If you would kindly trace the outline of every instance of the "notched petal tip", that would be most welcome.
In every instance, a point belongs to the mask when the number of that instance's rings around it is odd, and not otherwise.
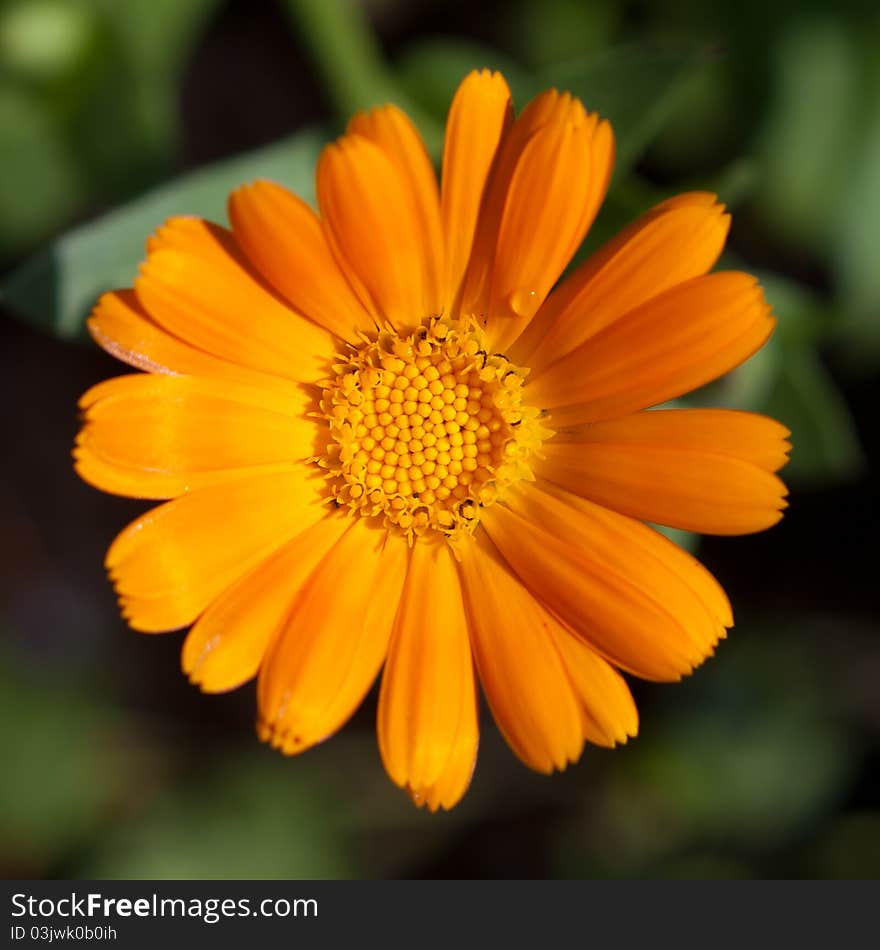
[[[146,610],[143,603],[138,603],[136,599],[120,594],[118,586],[114,581],[114,588],[117,593],[117,602],[120,614],[130,628],[136,632],[146,634],[159,634],[174,633],[184,629],[192,622],[192,618],[181,620],[164,617],[161,613],[155,616]]]
[[[632,715],[620,732],[615,735],[612,748],[625,745],[631,740],[638,737],[640,728],[640,719],[637,707],[633,701],[632,706]]]
[[[145,246],[148,256],[154,251],[162,247],[177,245],[181,240],[189,240],[194,236],[209,233],[218,233],[222,230],[219,225],[214,224],[195,214],[182,214],[172,216],[166,219],[147,237]]]
[[[439,810],[448,811],[455,807],[470,788],[475,771],[479,744],[479,733],[471,734],[470,729],[465,729],[459,736],[445,765],[436,779],[430,784],[420,784],[409,781],[400,784],[415,805],[434,813]]]
[[[459,85],[459,90],[465,83],[477,81],[485,81],[502,82],[507,85],[505,77],[501,72],[488,67],[476,68],[470,71],[464,78]]]
[[[727,638],[729,630],[735,625],[731,623],[729,627],[721,626],[716,632],[714,640],[706,645],[703,651],[695,655],[692,659],[689,667],[681,669],[675,677],[666,678],[657,681],[667,683],[679,683],[692,675],[709,660],[715,656],[720,645]]]
[[[190,684],[196,687],[204,694],[217,695],[234,691],[254,677],[255,672],[247,670],[235,677],[217,677],[206,662],[209,658],[215,645],[209,642],[198,644],[195,648],[192,636],[188,635],[182,644],[180,659],[181,669]]]
[[[297,755],[305,751],[317,742],[306,742],[303,736],[288,727],[284,727],[280,722],[270,722],[259,717],[256,726],[258,738],[277,751],[287,756]]]
[[[435,815],[438,811],[449,811],[457,804],[459,799],[445,802],[440,800],[435,794],[433,789],[417,789],[408,785],[403,789],[418,808],[426,810]]]
[[[286,756],[292,756],[300,754],[330,739],[339,729],[334,729],[326,734],[317,736],[309,736],[304,733],[283,724],[280,720],[272,722],[258,716],[256,724],[256,731],[259,739],[273,749]]]

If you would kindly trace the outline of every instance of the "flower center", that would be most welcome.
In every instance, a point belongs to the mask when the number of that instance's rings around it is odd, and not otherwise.
[[[319,460],[328,477],[335,502],[367,517],[382,517],[387,527],[403,531],[410,539],[436,530],[453,542],[461,532],[471,533],[478,523],[480,510],[502,496],[505,488],[516,481],[533,478],[527,461],[551,433],[540,425],[538,411],[523,405],[523,381],[527,371],[511,364],[502,354],[487,354],[481,332],[471,321],[440,318],[432,318],[411,335],[384,333],[356,348],[334,369],[336,376],[325,385],[320,408],[329,425],[330,435],[326,456]]]

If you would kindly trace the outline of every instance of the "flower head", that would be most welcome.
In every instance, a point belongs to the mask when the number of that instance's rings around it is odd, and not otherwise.
[[[303,751],[341,728],[383,669],[378,714],[379,749],[390,778],[431,809],[455,805],[470,782],[478,745],[478,680],[497,723],[517,756],[546,773],[578,759],[585,741],[612,747],[636,733],[638,715],[620,670],[653,680],[677,680],[706,658],[734,621],[722,588],[696,560],[644,522],[725,535],[762,530],[780,519],[786,489],[773,473],[785,462],[787,430],[768,418],[725,410],[651,409],[731,371],[763,345],[775,325],[756,280],[738,271],[709,274],[725,242],[729,218],[711,194],[690,193],[658,205],[557,285],[602,203],[613,165],[611,127],[566,93],[544,92],[515,119],[504,78],[483,71],[466,77],[450,107],[440,189],[419,134],[393,105],[355,116],[343,138],[325,148],[316,171],[319,214],[286,189],[265,180],[240,188],[229,199],[231,230],[194,218],[173,218],[152,237],[134,289],[104,294],[89,323],[94,337],[107,351],[145,372],[109,380],[86,392],[75,456],[79,475],[106,492],[167,501],[135,521],[114,540],[106,560],[125,617],[136,630],[159,632],[192,626],[183,645],[183,670],[206,692],[229,690],[258,675],[259,736],[287,754]]]

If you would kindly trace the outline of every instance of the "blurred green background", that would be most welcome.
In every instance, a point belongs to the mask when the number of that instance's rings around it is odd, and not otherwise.
[[[6,877],[876,877],[880,866],[880,662],[876,599],[876,485],[878,370],[880,363],[880,14],[875,3],[693,0],[493,0],[485,2],[298,0],[3,0],[0,4],[0,244],[4,468],[0,477],[0,596],[0,867]],[[759,356],[691,401],[768,411],[792,428],[791,506],[783,524],[763,536],[699,541],[699,553],[730,593],[739,623],[713,660],[681,685],[633,684],[642,715],[641,737],[620,751],[587,748],[580,763],[550,780],[530,773],[512,757],[486,715],[475,783],[461,805],[448,816],[420,813],[386,780],[374,743],[374,694],[340,736],[299,758],[285,759],[259,745],[253,735],[254,689],[208,698],[188,685],[177,667],[181,636],[147,637],[126,630],[101,567],[106,543],[145,506],[99,494],[75,479],[69,461],[79,393],[122,367],[82,341],[83,318],[99,291],[130,283],[147,234],[171,213],[203,213],[222,221],[225,193],[248,177],[276,177],[310,197],[315,155],[353,109],[393,99],[412,111],[436,156],[449,97],[466,70],[487,65],[504,69],[519,103],[552,83],[569,89],[613,119],[621,160],[589,248],[668,194],[694,187],[714,189],[735,213],[724,264],[759,272],[780,319],[778,334]]]

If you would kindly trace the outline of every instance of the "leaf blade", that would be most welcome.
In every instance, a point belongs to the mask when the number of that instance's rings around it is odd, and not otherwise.
[[[225,204],[228,193],[245,181],[258,177],[275,179],[311,202],[314,195],[313,169],[325,137],[317,130],[306,131],[258,150],[198,170],[150,191],[133,201],[64,234],[11,273],[0,287],[0,300],[16,317],[67,340],[85,336],[85,318],[99,295],[107,290],[130,285],[144,256],[144,241],[168,216],[189,214],[225,221]]]

